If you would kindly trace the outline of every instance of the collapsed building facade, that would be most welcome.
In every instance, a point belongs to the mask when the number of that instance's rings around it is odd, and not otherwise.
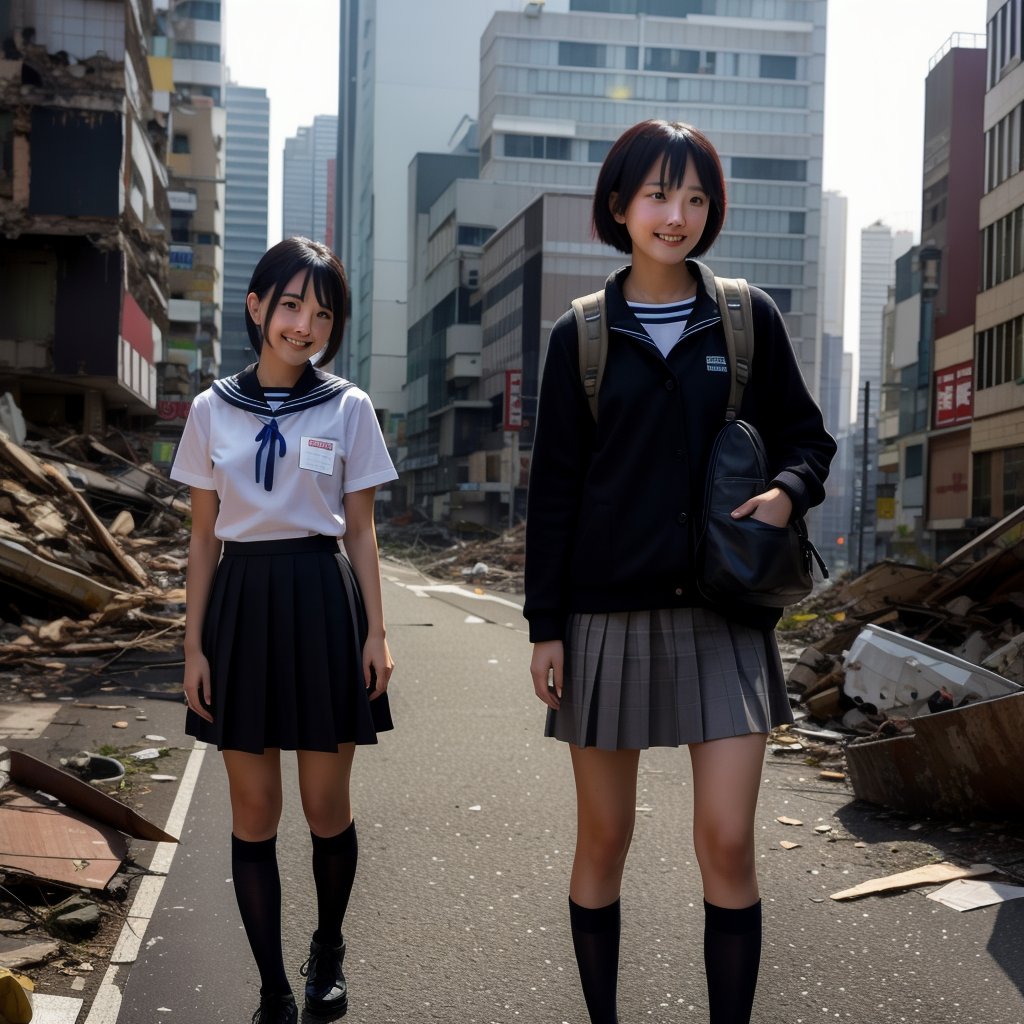
[[[28,419],[40,424],[73,423],[93,432],[109,421],[154,413],[158,401],[157,364],[161,362],[168,321],[168,211],[165,123],[154,111],[147,48],[152,14],[148,4],[130,0],[84,0],[76,18],[61,5],[16,0],[0,7],[8,21],[0,26],[0,393],[10,391]]]

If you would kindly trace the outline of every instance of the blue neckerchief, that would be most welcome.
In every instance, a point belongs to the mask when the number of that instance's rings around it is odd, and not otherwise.
[[[254,438],[260,445],[256,455],[255,468],[255,481],[260,483],[261,461],[264,451],[268,451],[263,479],[264,489],[268,491],[273,489],[274,469],[276,455],[285,456],[287,449],[286,442],[278,427],[276,419],[272,418],[260,431]],[[275,441],[278,447],[275,451]]]

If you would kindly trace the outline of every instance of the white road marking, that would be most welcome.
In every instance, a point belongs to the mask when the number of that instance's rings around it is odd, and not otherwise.
[[[157,873],[144,878],[131,905],[108,968],[84,1024],[117,1024],[123,993],[116,981],[121,967],[135,961],[147,928],[155,909],[178,844],[161,842],[157,847],[150,866],[151,871]],[[173,836],[180,837],[192,798],[207,745],[197,741],[191,753],[164,830]],[[68,1019],[67,1024],[74,1024],[78,1012],[74,1017]],[[53,1024],[66,1024],[63,1020]]]

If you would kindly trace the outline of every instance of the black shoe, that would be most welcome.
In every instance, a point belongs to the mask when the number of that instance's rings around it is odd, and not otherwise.
[[[347,949],[343,941],[335,947],[314,941],[310,942],[310,955],[299,971],[306,978],[304,1006],[313,1015],[340,1017],[346,1013],[348,1004],[347,982],[341,966]]]
[[[260,1005],[253,1015],[251,1024],[297,1024],[298,1014],[296,1003],[292,993],[282,995],[278,994],[261,995]]]

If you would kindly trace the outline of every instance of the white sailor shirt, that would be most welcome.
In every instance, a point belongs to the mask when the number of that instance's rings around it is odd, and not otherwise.
[[[380,485],[397,477],[369,396],[350,382],[307,365],[295,387],[280,401],[268,400],[252,366],[234,376],[218,380],[194,399],[170,474],[172,479],[196,488],[215,490],[221,500],[214,532],[221,541],[254,541],[288,539],[317,535],[342,537],[345,533],[344,494]]]

